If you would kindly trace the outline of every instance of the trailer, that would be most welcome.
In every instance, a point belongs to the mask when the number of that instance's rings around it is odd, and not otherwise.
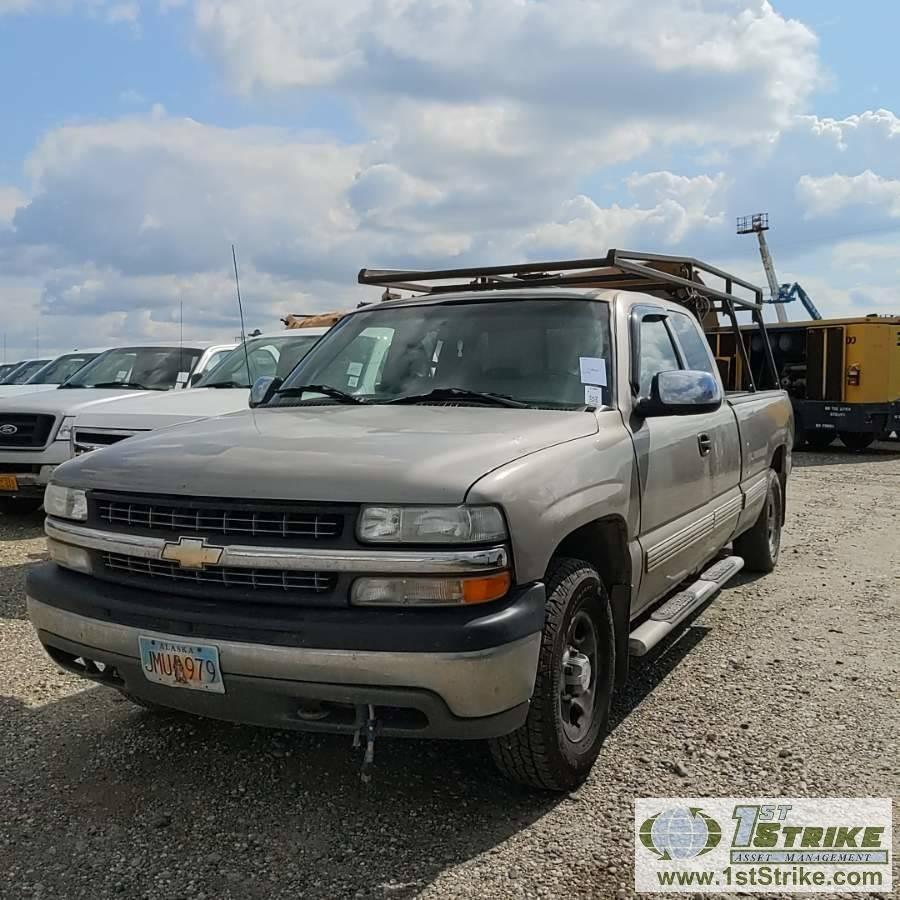
[[[781,322],[768,327],[772,351],[782,386],[790,395],[794,409],[796,428],[796,448],[824,449],[839,437],[844,445],[855,451],[864,450],[877,439],[887,439],[894,433],[900,434],[900,316],[869,315],[861,318],[825,319],[808,322]],[[748,364],[751,373],[763,368],[766,362],[762,345],[750,331],[742,329],[743,353],[731,328],[707,328],[707,336],[726,386],[736,390],[744,381]]]

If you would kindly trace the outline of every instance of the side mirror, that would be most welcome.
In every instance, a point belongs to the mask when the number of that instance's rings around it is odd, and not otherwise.
[[[191,376],[189,382],[191,387],[195,386],[200,379],[202,378],[205,373],[201,372],[194,372]]]
[[[722,404],[722,393],[716,379],[708,372],[696,370],[673,370],[657,373],[653,378],[651,384],[651,397],[639,399],[634,412],[643,417],[671,415],[687,415],[716,411]]]
[[[251,409],[256,408],[267,403],[281,386],[283,382],[283,379],[271,376],[260,376],[253,384],[250,391],[249,400],[249,406]]]

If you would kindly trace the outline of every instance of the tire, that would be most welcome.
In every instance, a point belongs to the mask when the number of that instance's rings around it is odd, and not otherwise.
[[[856,432],[847,432],[842,431],[838,434],[845,447],[853,452],[861,452],[867,449],[875,440],[876,435],[872,433]]]
[[[744,559],[744,569],[750,572],[769,573],[773,571],[777,563],[780,551],[783,507],[783,493],[780,479],[775,471],[770,469],[768,473],[768,482],[766,498],[762,510],[753,526],[734,540],[734,553]]]
[[[584,561],[560,558],[552,561],[547,578],[547,608],[534,691],[526,722],[515,732],[490,741],[491,754],[500,771],[512,780],[530,787],[552,791],[565,791],[574,788],[587,777],[598,755],[607,733],[615,676],[615,640],[612,613],[605,589],[596,569]],[[579,670],[585,674],[584,657],[591,661],[587,690],[580,694],[573,682],[567,683],[564,673],[567,667],[572,679]]]
[[[42,500],[35,498],[5,497],[0,497],[0,513],[10,516],[22,516],[30,514],[38,510],[42,504]]]
[[[819,451],[824,450],[832,444],[836,437],[836,433],[825,430],[819,431],[811,431],[805,433],[805,440],[810,450]]]

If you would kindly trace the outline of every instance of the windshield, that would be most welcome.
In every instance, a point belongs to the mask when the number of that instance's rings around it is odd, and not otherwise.
[[[190,348],[168,347],[134,347],[111,350],[101,354],[85,366],[67,381],[64,386],[70,388],[121,387],[130,389],[167,390],[186,384],[191,371],[202,354],[201,350]]]
[[[41,368],[29,379],[28,384],[61,384],[80,369],[88,362],[96,357],[97,353],[75,353],[62,356]]]
[[[51,360],[34,360],[21,363],[13,370],[9,373],[3,383],[9,385],[21,385],[26,383],[30,378]]]
[[[198,387],[214,385],[249,388],[256,379],[262,376],[276,376],[285,379],[320,337],[316,334],[287,334],[283,336],[254,338],[247,341],[246,350],[242,345],[229,352],[227,356],[197,383]],[[249,356],[250,378],[247,373],[247,360]]]
[[[572,408],[610,403],[607,383],[610,358],[609,316],[607,304],[589,299],[492,299],[487,301],[414,306],[388,306],[350,315],[323,338],[289,378],[273,404],[280,405],[309,402],[335,402],[312,391],[295,396],[289,392],[307,385],[322,385],[342,391],[369,402],[382,402],[449,389],[497,394],[541,408]],[[452,399],[453,403],[479,403],[477,397]]]

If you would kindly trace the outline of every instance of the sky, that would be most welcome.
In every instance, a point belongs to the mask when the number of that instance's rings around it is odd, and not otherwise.
[[[277,330],[282,314],[353,307],[376,296],[355,282],[361,266],[450,266],[601,254],[611,247],[695,255],[764,284],[755,238],[735,235],[735,217],[766,210],[779,281],[801,283],[825,316],[900,313],[900,5],[893,0],[640,0],[196,0],[0,0],[0,305],[5,359],[155,339],[234,337],[239,331],[230,248],[236,244],[248,327]],[[795,303],[790,318],[806,317]]]

